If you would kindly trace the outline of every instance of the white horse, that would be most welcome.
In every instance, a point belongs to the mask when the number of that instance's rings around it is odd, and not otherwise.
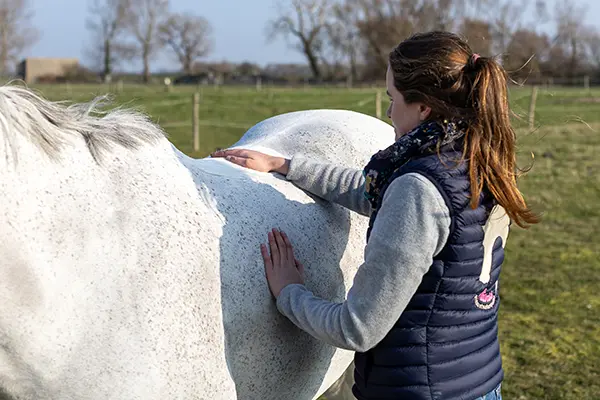
[[[190,399],[233,400],[316,399],[339,378],[350,364],[353,354],[315,340],[278,313],[266,283],[259,248],[270,228],[279,226],[288,233],[306,270],[307,285],[318,295],[333,301],[342,301],[362,260],[367,219],[304,192],[278,175],[254,172],[220,159],[191,159],[172,146],[161,129],[140,113],[123,108],[99,114],[97,102],[68,106],[47,101],[24,87],[0,86],[0,380],[0,398],[87,400],[125,399],[129,400]],[[360,113],[338,110],[316,110],[286,114],[268,119],[251,128],[235,146],[286,156],[297,154],[360,169],[373,153],[393,142],[394,132],[388,124]]]

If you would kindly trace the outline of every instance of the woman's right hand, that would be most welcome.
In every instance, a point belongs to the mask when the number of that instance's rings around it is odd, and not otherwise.
[[[254,150],[238,149],[230,149],[228,150],[220,150],[211,154],[211,157],[218,158],[223,158],[235,164],[251,169],[262,172],[277,172],[284,175],[288,175],[290,160],[280,157],[271,156]]]

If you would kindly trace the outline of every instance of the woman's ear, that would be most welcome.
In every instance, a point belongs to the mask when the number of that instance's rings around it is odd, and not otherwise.
[[[419,107],[420,120],[423,121],[427,120],[429,117],[431,113],[431,107],[427,106],[423,104],[420,104]]]

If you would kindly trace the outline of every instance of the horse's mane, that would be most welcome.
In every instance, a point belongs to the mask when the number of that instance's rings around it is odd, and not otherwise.
[[[35,93],[29,88],[13,85],[0,86],[0,137],[16,156],[14,145],[14,137],[18,134],[23,135],[36,144],[51,158],[58,158],[70,135],[79,135],[84,139],[93,158],[98,162],[102,151],[107,150],[114,144],[133,149],[144,143],[151,143],[166,137],[164,131],[152,122],[147,115],[133,109],[119,108],[101,112],[101,108],[111,103],[108,95],[97,97],[89,103],[70,104],[64,102],[52,102]]]

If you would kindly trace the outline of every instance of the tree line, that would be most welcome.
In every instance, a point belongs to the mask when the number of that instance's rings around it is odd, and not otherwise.
[[[559,0],[552,6],[543,0],[308,0],[290,0],[279,3],[279,17],[270,23],[270,36],[275,37],[283,36],[305,56],[315,78],[325,78],[343,74],[353,79],[376,79],[384,75],[388,53],[399,41],[417,31],[448,30],[461,34],[470,44],[474,51],[483,55],[496,56],[515,79],[540,78],[570,78],[586,75],[600,76],[600,34],[596,26],[583,24],[589,7],[571,0]]]
[[[448,30],[461,34],[479,54],[496,56],[511,74],[513,79],[572,78],[586,76],[600,77],[600,32],[597,27],[583,23],[588,7],[571,0],[559,0],[552,6],[546,0],[275,0],[276,16],[266,25],[266,39],[271,40],[282,38],[304,56],[311,81],[347,80],[360,81],[379,79],[384,75],[389,51],[402,39],[417,31]],[[214,48],[211,23],[201,15],[171,13],[169,0],[91,0],[86,25],[90,35],[87,57],[104,79],[109,80],[116,66],[136,59],[141,61],[143,81],[150,81],[150,66],[158,54],[168,49],[178,62],[183,73],[192,74],[204,69],[213,69],[220,73],[234,69],[249,74],[273,72],[273,68],[261,68],[254,64],[244,63],[235,67],[224,63],[201,62]],[[0,68],[5,72],[26,49],[38,39],[39,33],[31,22],[32,13],[28,0],[0,0]],[[298,73],[298,66],[286,66],[290,73]]]

